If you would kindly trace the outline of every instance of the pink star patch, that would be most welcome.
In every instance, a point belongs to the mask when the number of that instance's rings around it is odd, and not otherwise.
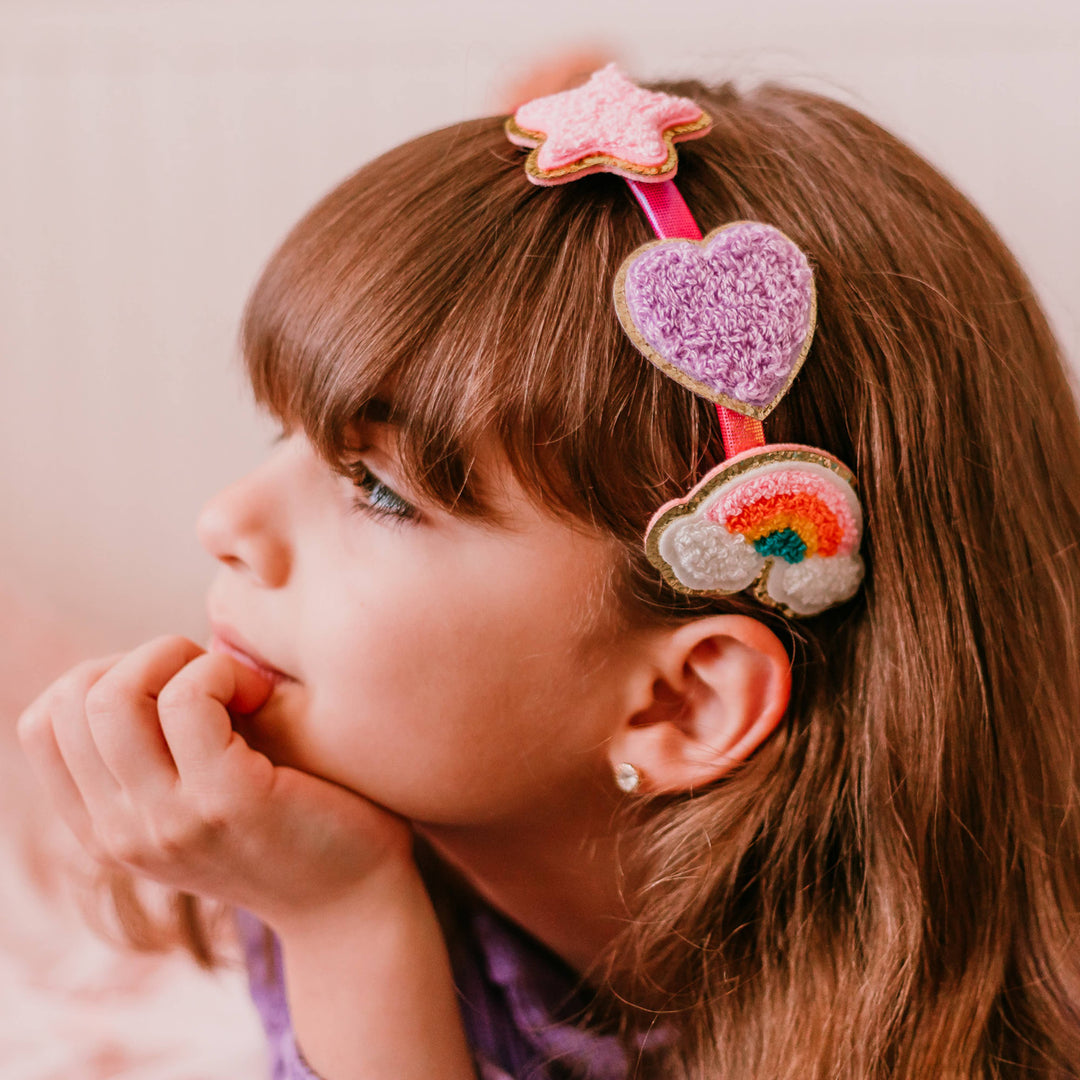
[[[583,86],[524,103],[506,123],[507,135],[514,144],[533,148],[526,162],[526,171],[531,181],[543,185],[562,183],[590,173],[606,170],[633,180],[664,181],[674,176],[678,164],[674,142],[707,134],[713,121],[692,99],[641,89],[621,74],[613,63],[595,72]]]

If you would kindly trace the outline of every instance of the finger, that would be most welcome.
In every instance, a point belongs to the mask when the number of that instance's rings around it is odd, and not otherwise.
[[[83,789],[72,771],[71,761],[79,761],[81,782],[100,791],[103,798],[116,795],[115,784],[101,762],[80,718],[86,693],[124,654],[116,654],[108,657],[85,662],[72,669],[50,686],[20,717],[18,727],[20,741],[34,771],[63,819],[85,847],[96,848],[91,818]],[[67,754],[63,752],[58,732],[61,728],[66,732]]]
[[[48,714],[39,714],[32,724],[20,720],[19,735],[23,750],[38,781],[44,789],[59,815],[84,847],[93,848],[95,844],[90,817],[82,797],[60,753]]]
[[[203,775],[213,767],[236,738],[228,706],[242,705],[244,712],[254,711],[266,700],[273,688],[273,681],[225,653],[206,653],[193,660],[169,682],[158,697],[158,711],[161,727],[183,782]]]
[[[184,637],[172,636],[154,639],[131,651],[97,682],[88,696],[86,704],[89,727],[101,757],[118,783],[136,798],[159,793],[174,786],[178,777],[177,768],[159,722],[157,697],[172,677],[204,651],[197,645]]]

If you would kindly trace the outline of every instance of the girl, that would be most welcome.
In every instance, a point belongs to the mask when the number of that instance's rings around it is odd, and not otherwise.
[[[209,599],[210,649],[173,637],[73,669],[30,707],[19,726],[25,747],[69,824],[108,869],[133,940],[153,936],[135,906],[130,871],[178,889],[177,927],[197,958],[211,960],[193,895],[236,908],[278,1078],[584,1077],[793,1078],[1064,1077],[1080,1075],[1080,807],[1078,801],[1080,430],[1058,348],[1022,272],[981,215],[927,163],[859,113],[813,94],[766,84],[747,94],[693,83],[663,87],[705,107],[713,130],[679,147],[678,187],[703,229],[746,220],[774,225],[810,257],[816,286],[817,332],[803,369],[765,424],[770,442],[811,444],[853,467],[862,508],[865,581],[853,597],[811,618],[791,618],[751,589],[716,598],[673,589],[641,546],[649,517],[724,459],[713,407],[644,359],[621,330],[610,301],[616,269],[653,234],[621,178],[599,173],[550,190],[529,183],[500,118],[462,124],[401,145],[346,180],[300,222],[271,260],[248,303],[241,340],[256,399],[282,421],[282,439],[264,465],[210,501],[198,523],[202,542],[221,563]]]

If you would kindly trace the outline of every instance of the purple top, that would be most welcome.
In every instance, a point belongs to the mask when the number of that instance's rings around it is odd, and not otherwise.
[[[575,973],[545,947],[475,897],[458,905],[451,961],[466,1033],[482,1080],[625,1080],[630,1069],[624,1044],[614,1035],[588,1030],[577,1021],[589,1002]],[[282,976],[283,970],[278,942],[273,939],[272,965],[266,951],[264,926],[248,912],[237,911],[236,918],[245,953],[252,996],[266,1032],[270,1055],[272,1080],[320,1080],[303,1059],[293,1034]]]

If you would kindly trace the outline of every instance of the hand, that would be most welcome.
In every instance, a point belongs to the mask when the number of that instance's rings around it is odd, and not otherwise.
[[[348,790],[294,769],[276,766],[234,731],[231,714],[255,712],[272,692],[270,681],[226,654],[208,653],[183,637],[158,638],[128,653],[79,664],[49,687],[21,716],[18,731],[26,753],[67,824],[94,857],[118,863],[166,885],[247,908],[276,930],[363,892],[367,882],[411,866],[411,832],[405,821]]]

